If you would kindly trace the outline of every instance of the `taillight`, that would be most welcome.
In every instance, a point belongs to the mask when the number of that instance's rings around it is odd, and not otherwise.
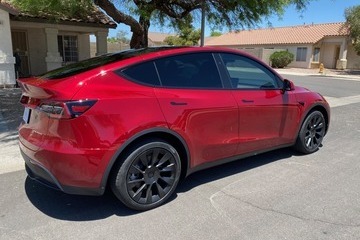
[[[28,96],[22,95],[20,100],[20,104],[21,103],[25,105],[28,105],[30,107],[37,107],[40,102],[40,99],[34,98]]]
[[[77,117],[89,110],[96,102],[96,100],[78,100],[80,101],[75,101],[67,102],[66,105],[71,115],[71,117]]]
[[[79,100],[77,101],[57,102],[53,101],[53,102],[50,101],[42,102],[38,107],[39,110],[47,114],[50,118],[63,119],[69,119],[78,117],[84,113],[92,107],[96,102],[96,100]]]
[[[95,104],[97,100],[87,100],[65,101],[60,101],[44,100],[27,96],[22,94],[20,102],[24,105],[31,108],[35,108],[47,114],[50,118],[63,119],[69,119],[78,117],[87,111]]]

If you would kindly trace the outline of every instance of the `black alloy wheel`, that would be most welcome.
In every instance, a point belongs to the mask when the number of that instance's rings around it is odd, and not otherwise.
[[[141,144],[128,156],[120,167],[113,181],[112,188],[116,196],[127,206],[136,210],[148,210],[156,207],[164,203],[171,195],[174,191],[179,181],[181,168],[180,158],[175,148],[174,148],[169,144],[161,140],[157,140],[142,144]]]
[[[303,124],[299,133],[297,141],[295,145],[296,150],[306,154],[316,152],[321,145],[324,136],[326,131],[326,123],[324,117],[322,113],[318,111],[312,111],[306,118]]]

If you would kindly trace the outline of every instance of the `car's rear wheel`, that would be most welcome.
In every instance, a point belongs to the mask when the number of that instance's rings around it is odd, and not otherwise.
[[[307,154],[312,153],[318,150],[321,145],[324,136],[326,131],[326,126],[325,119],[323,115],[320,111],[312,111],[306,118],[303,123],[301,128],[295,145],[295,149],[303,153]]]
[[[111,180],[111,187],[115,195],[128,207],[137,210],[148,210],[159,206],[165,202],[173,193],[180,179],[181,165],[179,155],[174,147],[164,141],[155,139],[138,144],[129,152],[123,163],[118,165],[114,170],[113,176]]]

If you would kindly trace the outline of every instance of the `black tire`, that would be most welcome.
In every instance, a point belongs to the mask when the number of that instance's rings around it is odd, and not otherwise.
[[[318,150],[321,145],[324,136],[326,131],[326,124],[325,119],[323,115],[320,111],[313,111],[306,117],[302,125],[295,144],[294,148],[298,151],[302,153],[309,154],[314,152]]]
[[[115,168],[111,180],[111,186],[112,190],[116,196],[123,204],[132,209],[142,211],[155,208],[163,204],[173,193],[180,179],[181,167],[180,157],[175,148],[166,142],[161,140],[153,139],[136,145],[128,154],[122,164],[118,164]]]

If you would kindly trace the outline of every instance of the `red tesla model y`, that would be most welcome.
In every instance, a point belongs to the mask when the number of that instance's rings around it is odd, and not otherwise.
[[[321,95],[304,88],[295,86],[291,81],[283,78],[261,61],[243,52],[224,48],[196,47],[157,47],[132,50],[108,54],[62,67],[37,77],[19,80],[23,93],[20,101],[25,107],[22,124],[19,129],[20,147],[29,177],[52,187],[71,194],[102,195],[108,184],[116,196],[128,207],[138,210],[147,210],[163,204],[174,191],[180,179],[200,169],[279,148],[292,146],[303,154],[317,151],[328,129],[330,116],[329,105]]]

